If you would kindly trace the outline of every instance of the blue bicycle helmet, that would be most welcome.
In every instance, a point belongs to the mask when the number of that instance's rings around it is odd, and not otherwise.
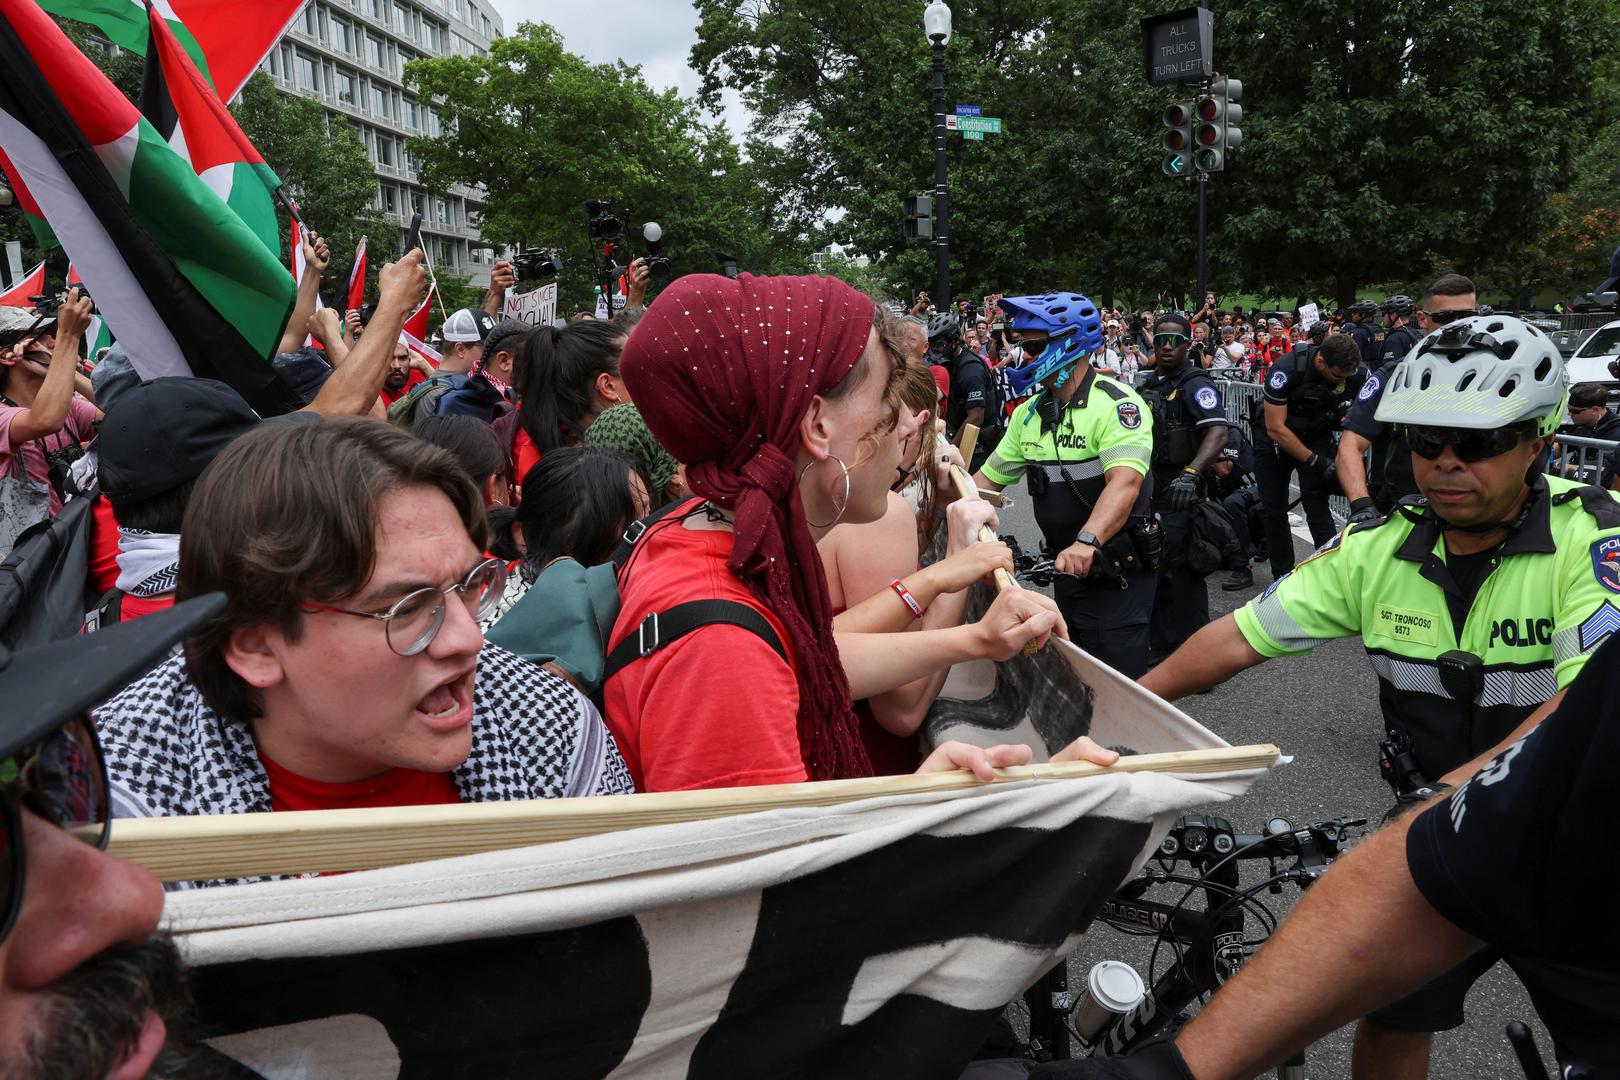
[[[1100,315],[1096,306],[1089,298],[1077,293],[1052,293],[1037,296],[1003,297],[998,304],[1009,316],[1014,331],[1039,331],[1048,334],[1046,349],[1032,360],[1007,372],[1015,394],[1022,395],[1032,386],[1056,374],[1060,376],[1054,387],[1061,386],[1074,366],[1103,346],[1104,338]]]

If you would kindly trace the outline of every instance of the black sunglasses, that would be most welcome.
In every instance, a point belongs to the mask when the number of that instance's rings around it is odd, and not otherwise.
[[[106,848],[110,828],[109,781],[99,741],[88,715],[82,714],[42,740],[0,761],[0,943],[9,935],[20,909],[25,883],[26,854],[24,850],[22,813],[25,809],[101,850]]]
[[[1487,430],[1416,426],[1408,426],[1405,431],[1408,445],[1412,452],[1428,460],[1437,459],[1449,445],[1458,459],[1466,463],[1476,463],[1504,454],[1518,445],[1528,433],[1524,428],[1510,427]]]
[[[1021,339],[1017,344],[1025,353],[1031,356],[1037,356],[1045,350],[1049,342],[1048,339]]]
[[[1461,309],[1437,311],[1421,310],[1423,314],[1432,322],[1438,325],[1446,325],[1463,318],[1472,317],[1478,313],[1478,308]]]

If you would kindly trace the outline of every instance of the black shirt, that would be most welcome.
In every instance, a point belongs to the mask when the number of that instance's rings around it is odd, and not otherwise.
[[[1001,423],[993,408],[992,375],[982,359],[963,348],[949,367],[951,375],[946,417],[948,433],[953,437],[964,422],[968,411],[973,408],[983,408],[985,412],[981,427],[999,428]]]
[[[1620,901],[1620,846],[1613,831],[1620,816],[1620,786],[1613,777],[1620,755],[1620,635],[1610,635],[1573,682],[1561,707],[1534,731],[1494,759],[1447,800],[1426,810],[1414,821],[1407,839],[1407,860],[1416,887],[1439,913],[1463,930],[1499,949],[1526,986],[1564,1064],[1583,1063],[1602,1076],[1620,1076]]]
[[[1280,358],[1270,371],[1265,384],[1264,399],[1267,403],[1284,406],[1287,410],[1287,427],[1301,440],[1308,443],[1341,427],[1342,419],[1369,376],[1364,366],[1341,384],[1331,381],[1319,371],[1314,361],[1316,350],[1312,348],[1307,352],[1299,349]],[[1256,437],[1266,434],[1262,423]]]

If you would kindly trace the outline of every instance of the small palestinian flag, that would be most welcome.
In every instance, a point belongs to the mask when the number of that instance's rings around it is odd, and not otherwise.
[[[46,282],[45,264],[43,260],[34,270],[25,275],[9,288],[0,293],[0,306],[24,308],[33,308],[33,302],[30,297],[42,295],[44,291]]]
[[[344,303],[345,312],[363,308],[367,268],[366,257],[367,238],[362,236],[357,247],[347,284]]]

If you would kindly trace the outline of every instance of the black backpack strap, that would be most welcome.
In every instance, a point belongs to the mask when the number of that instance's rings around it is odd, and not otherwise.
[[[684,636],[708,625],[732,625],[748,630],[766,642],[786,663],[788,658],[782,642],[765,617],[753,608],[740,602],[720,599],[706,599],[681,603],[663,612],[650,612],[642,621],[635,633],[628,636],[606,656],[602,679],[603,683],[633,662]]]
[[[622,535],[619,543],[610,559],[616,573],[623,568],[628,559],[635,544],[652,525],[672,514],[677,508],[691,500],[691,496],[670,502],[647,516],[631,523]],[[694,513],[702,509],[703,504],[700,500],[690,513]]]

